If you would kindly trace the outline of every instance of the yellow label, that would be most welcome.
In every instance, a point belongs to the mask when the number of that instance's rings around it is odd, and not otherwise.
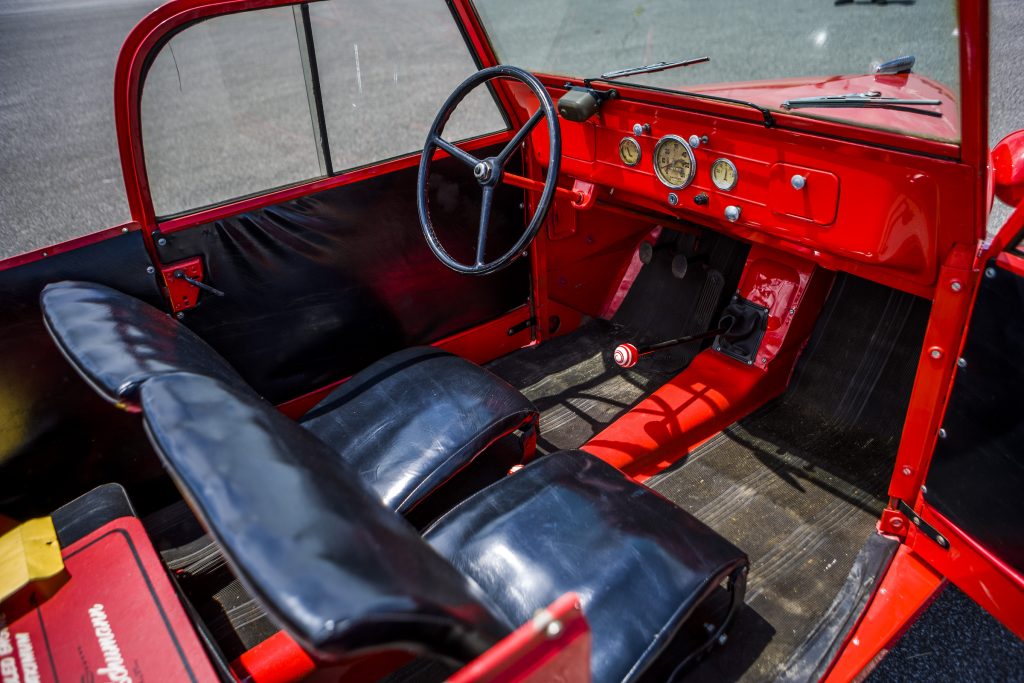
[[[64,567],[56,532],[51,517],[44,517],[26,521],[0,536],[0,602],[6,600],[30,583],[50,578],[61,572]]]

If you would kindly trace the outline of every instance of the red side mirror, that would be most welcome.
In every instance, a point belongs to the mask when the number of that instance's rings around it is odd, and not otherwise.
[[[1024,197],[1024,129],[1008,135],[999,142],[991,152],[991,160],[995,193],[1000,200],[1011,206],[1016,206]]]

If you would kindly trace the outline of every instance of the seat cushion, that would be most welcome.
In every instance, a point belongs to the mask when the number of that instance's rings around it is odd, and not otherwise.
[[[582,451],[551,453],[463,502],[427,529],[424,538],[463,573],[478,584],[510,623],[523,623],[562,594],[572,591],[579,595],[592,633],[592,672],[594,681],[633,680],[655,662],[697,605],[729,575],[748,564],[745,554],[698,520],[648,488],[636,484],[612,466]]]
[[[389,507],[405,513],[470,463],[487,446],[516,429],[536,423],[537,408],[516,389],[480,366],[441,350],[429,347],[413,347],[387,356],[350,378],[298,421],[340,454]]]
[[[167,373],[185,371],[217,378],[240,390],[251,391],[248,385],[225,359],[193,332],[167,314],[134,297],[102,285],[86,282],[65,281],[45,286],[39,298],[46,327],[62,352],[76,370],[102,397],[120,407],[137,412],[139,387],[148,378]]]
[[[275,620],[319,658],[330,660],[365,649],[391,646],[422,650],[464,661],[479,654],[509,631],[472,581],[464,577],[425,543],[408,523],[386,507],[328,447],[266,402],[207,377],[187,374],[167,374],[148,380],[140,391],[147,433],[190,507],[218,543],[239,579]]]

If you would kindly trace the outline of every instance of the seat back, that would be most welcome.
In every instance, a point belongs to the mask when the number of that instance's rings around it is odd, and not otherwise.
[[[159,455],[198,518],[216,540],[239,579],[277,622],[321,659],[339,658],[367,648],[402,647],[467,662],[509,632],[476,584],[465,577],[421,539],[414,529],[369,491],[356,473],[322,442],[259,398],[209,377],[187,374],[166,374],[146,381],[140,392],[146,429]]]
[[[47,285],[39,296],[46,328],[63,354],[84,379],[105,399],[132,412],[137,412],[139,387],[147,378],[174,372],[192,372],[217,378],[240,390],[253,391],[229,363],[197,335],[167,314],[131,296],[105,286],[86,282],[66,281]]]

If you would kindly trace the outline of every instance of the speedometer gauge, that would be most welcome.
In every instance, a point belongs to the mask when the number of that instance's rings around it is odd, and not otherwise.
[[[696,162],[691,148],[687,142],[675,135],[669,135],[660,139],[654,149],[654,169],[657,176],[662,183],[671,188],[676,189],[686,188],[692,181],[696,172]]]

